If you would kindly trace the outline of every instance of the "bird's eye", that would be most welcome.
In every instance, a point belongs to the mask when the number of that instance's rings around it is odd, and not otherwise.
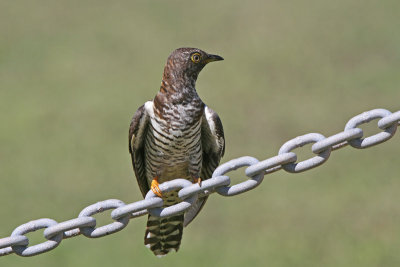
[[[192,62],[197,63],[199,63],[201,59],[201,55],[199,53],[195,53],[193,54],[192,54],[191,58]]]

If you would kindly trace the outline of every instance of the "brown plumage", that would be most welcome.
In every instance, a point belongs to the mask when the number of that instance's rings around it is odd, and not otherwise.
[[[183,178],[194,182],[198,177],[204,180],[210,178],[224,153],[225,145],[224,135],[221,121],[216,113],[204,104],[196,92],[195,85],[198,75],[205,65],[213,61],[222,60],[221,56],[211,55],[199,49],[193,48],[179,48],[170,55],[165,66],[160,90],[152,101],[148,101],[137,110],[131,122],[129,133],[129,148],[136,177],[143,196],[150,190],[155,181],[160,183],[178,178]],[[158,256],[166,255],[172,249],[178,250],[181,242],[183,227],[189,224],[199,212],[207,200],[207,196],[198,200],[186,213],[162,219],[149,215],[147,225],[145,237],[145,244]],[[169,193],[161,193],[165,206],[170,206],[180,201],[177,196],[177,190]]]

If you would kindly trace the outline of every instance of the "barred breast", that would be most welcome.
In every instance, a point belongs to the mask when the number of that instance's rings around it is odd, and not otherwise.
[[[170,105],[165,107],[161,111],[148,102],[146,108],[150,115],[150,123],[148,133],[146,137],[145,143],[146,163],[145,161],[147,179],[150,184],[154,177],[158,176],[160,183],[173,179],[180,178],[189,179],[198,178],[200,174],[202,163],[201,132],[201,119],[195,120],[192,118],[201,118],[201,116],[194,116],[194,113],[202,112],[202,107],[189,104]]]

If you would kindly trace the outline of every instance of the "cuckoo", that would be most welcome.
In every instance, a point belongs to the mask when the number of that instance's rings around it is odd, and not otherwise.
[[[217,166],[225,150],[225,142],[222,124],[217,114],[202,102],[195,88],[196,81],[201,70],[210,62],[223,60],[221,56],[209,54],[197,48],[179,48],[171,53],[164,68],[160,90],[152,101],[148,101],[135,112],[130,125],[129,134],[129,149],[136,178],[143,197],[150,190],[163,199],[164,206],[170,206],[179,202],[177,191],[167,192],[162,192],[159,187],[161,183],[179,178],[186,179],[194,183],[201,183],[201,180],[209,179]],[[182,214],[164,218],[160,218],[149,215],[145,235],[145,244],[156,256],[162,256],[173,250],[178,251],[182,239],[183,227],[188,225],[196,216],[205,204],[207,197],[198,199],[189,210]]]

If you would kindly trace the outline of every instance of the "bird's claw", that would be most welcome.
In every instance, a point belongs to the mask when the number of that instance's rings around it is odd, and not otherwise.
[[[198,178],[194,178],[194,183],[196,183],[200,186],[201,186],[201,182],[202,180],[199,176]]]
[[[159,187],[158,177],[156,177],[152,180],[151,185],[151,189],[153,193],[159,197],[162,197],[162,193]]]

